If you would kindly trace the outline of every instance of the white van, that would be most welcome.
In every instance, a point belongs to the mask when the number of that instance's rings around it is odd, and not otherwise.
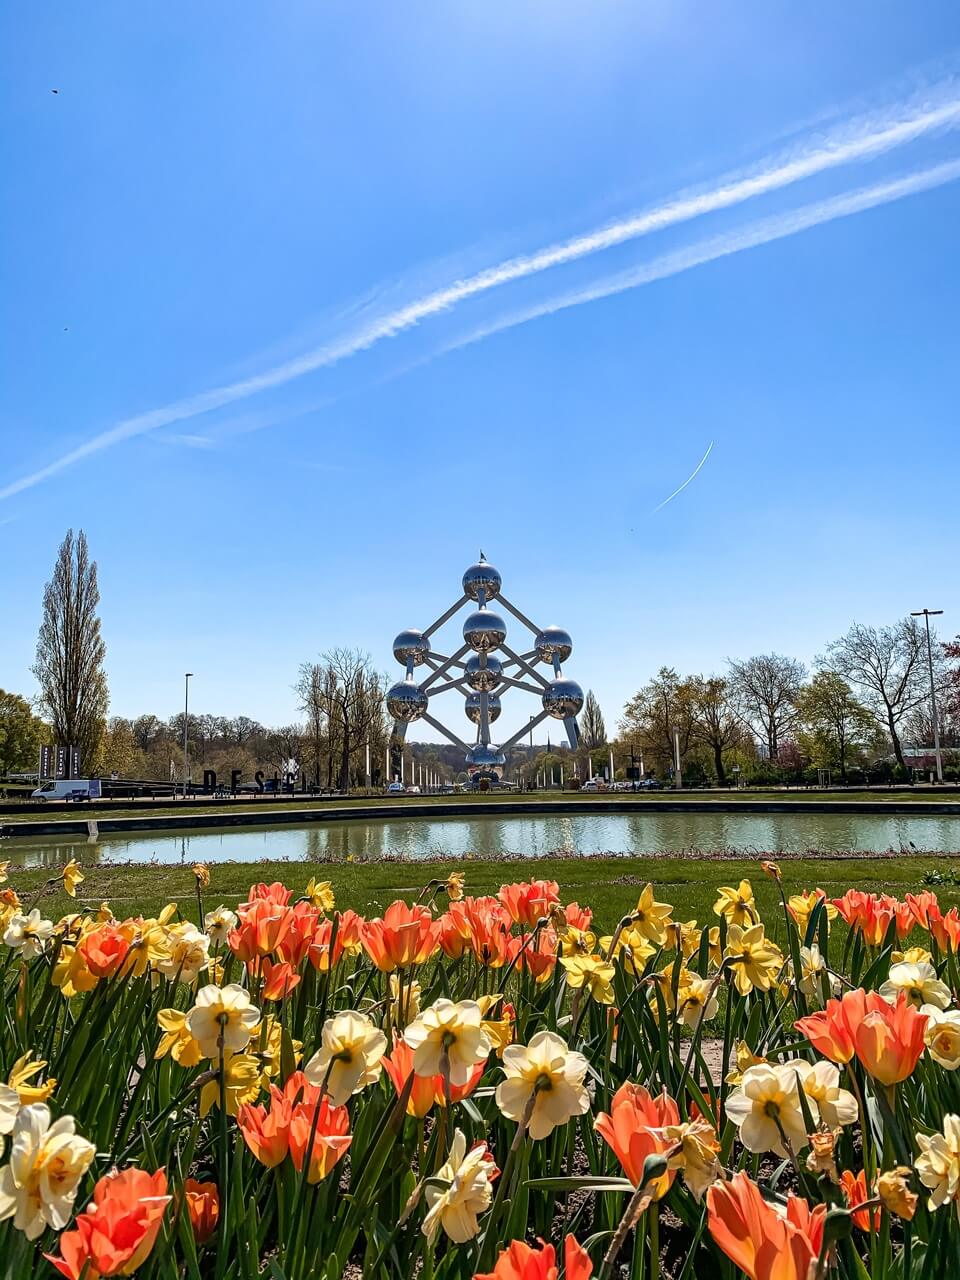
[[[102,796],[101,779],[62,779],[46,782],[31,793],[31,798],[42,801],[76,801],[98,799]]]

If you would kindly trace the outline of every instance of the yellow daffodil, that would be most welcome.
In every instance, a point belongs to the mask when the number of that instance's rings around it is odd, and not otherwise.
[[[89,968],[81,951],[75,945],[61,944],[51,975],[51,983],[59,989],[65,999],[71,999],[75,994],[91,991],[97,985],[98,979]]]
[[[389,975],[389,982],[391,1005],[391,1018],[393,1023],[399,1030],[418,1017],[420,1010],[421,984],[415,981],[408,981],[402,985],[402,1008],[401,1004],[401,981],[398,974],[393,973]]]
[[[10,920],[16,915],[20,913],[21,907],[21,902],[17,894],[12,888],[0,890],[0,933],[5,930]]]
[[[744,1072],[750,1067],[768,1063],[765,1057],[755,1055],[745,1040],[740,1040],[737,1045],[736,1049],[735,1066],[725,1078],[725,1083],[735,1086],[741,1084]]]
[[[757,924],[745,929],[732,923],[728,928],[724,963],[730,965],[735,985],[740,995],[747,995],[754,987],[765,992],[773,986],[783,965],[783,956],[779,948],[765,936],[764,925]]]
[[[204,889],[210,886],[210,875],[209,868],[204,864],[198,862],[192,866],[192,870],[199,888]]]
[[[448,897],[450,901],[461,901],[464,895],[465,881],[465,873],[454,871],[448,877],[446,883],[446,889]]]
[[[281,1057],[283,1037],[283,1027],[275,1016],[271,1014],[264,1018],[255,1048],[251,1047],[251,1051],[262,1064],[265,1073],[270,1079],[279,1076],[281,1069]],[[295,1063],[299,1063],[302,1056],[303,1041],[292,1038],[290,1042]]]
[[[615,966],[599,955],[577,955],[561,957],[561,962],[566,972],[566,983],[573,989],[586,988],[592,999],[601,1004],[612,1004],[615,998],[612,982],[616,972]]]
[[[525,1045],[511,1044],[503,1053],[503,1068],[506,1079],[498,1085],[495,1096],[497,1105],[503,1115],[518,1122],[523,1118],[533,1098],[529,1114],[528,1131],[531,1138],[538,1140],[545,1138],[559,1125],[576,1116],[585,1114],[590,1108],[589,1094],[583,1083],[588,1069],[587,1059],[581,1054],[571,1050],[559,1036],[547,1031],[540,1031]]]
[[[47,1227],[61,1231],[70,1220],[78,1188],[95,1155],[95,1145],[76,1134],[73,1116],[63,1116],[52,1123],[50,1109],[41,1103],[19,1109],[12,1130],[12,1148],[9,1163],[0,1170],[0,1221],[13,1217],[15,1229],[24,1233],[29,1240],[36,1240]]]
[[[589,955],[596,949],[597,941],[595,934],[587,930],[582,930],[573,926],[565,925],[558,932],[558,937],[560,944],[562,957]]]
[[[683,1180],[697,1201],[701,1201],[707,1190],[720,1177],[721,1167],[719,1158],[720,1144],[712,1125],[701,1118],[677,1125],[667,1125],[664,1129],[664,1138],[669,1147],[680,1146],[680,1150],[668,1159],[668,1169],[679,1169]]]
[[[335,895],[330,881],[321,881],[312,877],[307,884],[304,895],[311,904],[324,914],[330,914],[335,908]]]
[[[104,923],[112,921],[116,918],[108,902],[105,900],[100,903],[97,913],[96,918],[99,923]]]
[[[70,897],[76,897],[76,887],[85,880],[80,864],[75,859],[71,859],[62,869],[62,878],[64,890]]]
[[[9,1073],[7,1082],[8,1086],[16,1091],[21,1106],[26,1106],[46,1102],[54,1092],[57,1084],[56,1079],[48,1078],[43,1084],[34,1079],[47,1067],[46,1060],[33,1060],[30,1050],[15,1061]]]
[[[652,884],[648,883],[640,895],[633,917],[632,929],[645,939],[659,947],[665,943],[667,925],[670,921],[673,909],[670,904],[662,903],[655,900]]]
[[[309,1083],[324,1089],[333,1106],[342,1106],[352,1096],[378,1080],[382,1072],[382,1060],[387,1047],[386,1036],[369,1018],[358,1012],[349,1010],[338,1013],[324,1022],[321,1033],[321,1047],[305,1065],[304,1074]]]
[[[236,1053],[227,1058],[224,1065],[224,1090],[227,1116],[235,1116],[240,1105],[254,1102],[260,1093],[263,1081],[260,1066],[256,1058],[247,1053]],[[220,1105],[220,1086],[219,1068],[213,1068],[214,1078],[203,1084],[200,1099],[200,1116],[204,1117],[212,1107]]]
[[[186,1026],[186,1013],[179,1010],[170,1008],[157,1011],[157,1021],[164,1033],[155,1052],[155,1058],[161,1059],[169,1053],[178,1064],[184,1067],[194,1067],[203,1059],[199,1044]]]
[[[914,946],[902,951],[892,951],[890,959],[891,966],[899,963],[916,964],[932,964],[932,955],[930,951],[920,946]]]
[[[482,1013],[477,1001],[465,1000],[455,1003],[447,999],[441,999],[434,1003],[406,1028],[403,1039],[414,1052],[413,1067],[417,1075],[441,1075],[444,1059],[449,1065],[450,1083],[459,1087],[466,1084],[477,1064],[486,1060],[490,1052],[491,1042],[482,1025]]]
[[[496,1172],[496,1166],[484,1142],[467,1152],[465,1135],[457,1128],[454,1135],[448,1160],[426,1183],[425,1194],[428,1209],[421,1230],[428,1240],[433,1241],[440,1227],[455,1244],[462,1244],[476,1236],[479,1231],[478,1215],[488,1209],[492,1200],[491,1174]]]
[[[788,910],[796,923],[802,939],[805,936],[812,913],[818,904],[824,897],[823,890],[813,890],[790,896],[787,901]],[[826,901],[824,909],[828,924],[837,918],[837,909],[831,902]]]
[[[611,959],[620,960],[628,974],[635,977],[641,976],[649,959],[656,953],[657,949],[636,927],[630,926],[620,931]],[[613,934],[599,938],[598,947],[601,954],[608,955],[613,941]]]
[[[715,915],[724,917],[728,924],[746,927],[757,924],[759,919],[750,880],[742,879],[736,888],[727,886],[718,888],[718,898],[713,908]]]
[[[943,1132],[936,1132],[931,1135],[916,1134],[916,1140],[921,1152],[914,1165],[921,1182],[930,1192],[927,1203],[930,1210],[936,1210],[946,1203],[960,1202],[960,1116],[948,1114],[944,1117]]]
[[[504,1049],[511,1043],[513,1038],[514,1020],[508,1009],[504,1009],[499,1019],[491,1019],[486,1016],[504,999],[500,993],[489,994],[477,997],[483,1019],[482,1026],[498,1058],[502,1058]]]
[[[248,993],[236,983],[221,988],[212,984],[199,989],[195,1004],[186,1017],[186,1025],[190,1033],[198,1042],[203,1056],[212,1060],[219,1060],[222,1048],[224,1055],[240,1053],[247,1045],[260,1020],[260,1013],[251,1003]]]
[[[0,884],[6,883],[8,879],[8,875],[10,864],[10,860],[0,861]]]
[[[919,1197],[909,1189],[909,1179],[912,1171],[906,1166],[897,1166],[892,1169],[879,1173],[877,1180],[877,1194],[888,1211],[908,1221],[913,1218]]]

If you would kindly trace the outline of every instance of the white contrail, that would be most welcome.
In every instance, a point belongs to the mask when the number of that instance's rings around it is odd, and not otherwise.
[[[960,160],[954,160],[893,180],[834,197],[750,224],[746,228],[702,240],[581,288],[551,297],[545,301],[504,315],[443,346],[435,355],[467,346],[503,331],[544,316],[601,299],[675,275],[704,264],[793,235],[840,218],[850,216],[960,179]]]
[[[711,441],[705,453],[690,476],[672,493],[657,506],[653,510],[650,514],[654,514],[658,512],[682,492],[693,480],[705,464],[714,446],[714,441]]]
[[[960,99],[952,81],[933,98],[858,117],[787,154],[782,153],[748,173],[729,176],[711,190],[682,194],[655,208],[523,256],[518,256],[437,290],[402,307],[393,309],[325,344],[252,377],[221,386],[121,421],[56,459],[48,465],[1,488],[0,501],[32,487],[77,462],[121,442],[203,414],[288,383],[361,352],[477,295],[705,215],[726,209],[844,165],[867,161],[933,132],[960,127]]]

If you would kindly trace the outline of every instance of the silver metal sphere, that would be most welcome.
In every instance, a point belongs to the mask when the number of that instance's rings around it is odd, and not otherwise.
[[[489,603],[497,597],[501,588],[502,582],[500,573],[491,565],[482,559],[478,562],[472,565],[465,571],[462,581],[463,591],[469,598],[475,601],[479,599],[480,592],[483,591],[485,602]]]
[[[479,656],[469,657],[465,664],[465,680],[471,689],[478,692],[482,690],[492,691],[501,683],[502,673],[502,663],[495,657],[488,654],[485,666],[481,666]]]
[[[565,678],[560,678],[552,681],[542,695],[542,704],[544,709],[551,717],[560,720],[576,716],[583,706],[584,696],[582,689],[576,682]]]
[[[403,665],[411,658],[414,666],[420,665],[424,662],[430,651],[430,641],[419,630],[409,629],[399,633],[393,643],[393,652],[397,661]]]
[[[428,708],[428,695],[419,686],[411,681],[401,681],[391,686],[386,696],[386,704],[388,712],[393,719],[409,723],[418,720]]]
[[[463,626],[463,636],[466,643],[477,653],[487,653],[497,649],[506,639],[506,625],[502,617],[485,609],[480,609],[469,615]]]
[[[469,749],[466,759],[467,770],[472,774],[493,775],[500,779],[506,763],[506,757],[496,744],[476,744]]]
[[[477,724],[481,723],[481,692],[472,692],[466,696],[464,709],[467,717],[472,723]],[[488,694],[488,719],[491,724],[501,715],[501,700],[496,694]]]
[[[550,626],[543,629],[536,637],[534,645],[538,661],[551,664],[555,656],[562,663],[568,659],[572,651],[572,641],[569,633],[557,626]]]

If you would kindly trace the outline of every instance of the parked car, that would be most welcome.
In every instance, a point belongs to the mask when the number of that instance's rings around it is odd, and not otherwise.
[[[406,789],[403,783],[399,781],[393,781],[387,786],[387,794],[400,794],[404,793]]]
[[[648,790],[659,790],[663,789],[663,785],[657,778],[648,778],[643,780],[640,784],[641,789]]]
[[[421,795],[421,790],[420,785],[412,784],[406,787],[406,793],[414,795]]]
[[[609,790],[608,785],[604,779],[598,778],[592,778],[583,782],[580,789],[581,791],[590,792],[606,792]]]

